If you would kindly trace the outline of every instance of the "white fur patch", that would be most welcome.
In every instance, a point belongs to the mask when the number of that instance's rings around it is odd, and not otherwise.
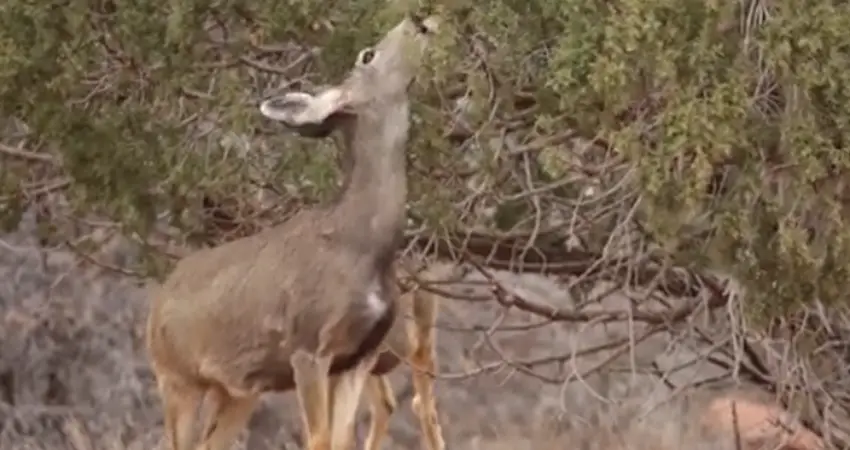
[[[387,303],[379,296],[377,291],[373,291],[368,294],[367,299],[367,304],[376,317],[381,317],[386,311],[388,307]]]

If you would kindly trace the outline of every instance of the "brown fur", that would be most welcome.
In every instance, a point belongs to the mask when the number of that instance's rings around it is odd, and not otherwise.
[[[370,429],[366,441],[365,450],[378,450],[387,432],[389,419],[397,407],[397,402],[390,383],[386,375],[399,366],[403,360],[411,366],[414,392],[412,407],[420,423],[423,447],[427,450],[443,450],[445,446],[433,392],[433,375],[436,370],[436,358],[434,350],[435,323],[438,312],[438,300],[433,293],[415,288],[401,296],[399,290],[394,290],[395,295],[399,295],[398,304],[400,318],[395,321],[384,342],[386,350],[380,353],[367,383],[367,393],[371,417]],[[338,146],[344,150],[339,153],[338,161],[343,174],[343,187],[351,183],[350,175],[355,163],[355,156],[343,142]],[[436,264],[418,275],[421,280],[432,281],[441,278],[449,267]],[[334,361],[332,368],[349,367],[348,361]]]
[[[397,406],[396,399],[386,375],[397,367],[403,360],[411,366],[414,391],[412,406],[421,426],[423,448],[427,450],[443,450],[445,446],[433,391],[433,375],[436,370],[436,359],[434,351],[435,339],[435,323],[438,312],[438,298],[432,293],[423,290],[415,289],[399,297],[399,317],[395,322],[384,343],[387,349],[380,354],[367,385],[367,393],[371,416],[370,430],[366,440],[365,450],[378,450],[387,432],[389,419]],[[436,266],[430,268],[418,276],[424,280],[435,280],[442,267]]]
[[[376,350],[395,321],[397,294],[393,261],[405,224],[406,183],[405,156],[409,124],[409,102],[406,91],[421,62],[414,52],[423,51],[428,27],[407,18],[377,43],[373,59],[359,62],[343,83],[317,94],[293,93],[263,102],[261,112],[309,136],[320,136],[324,128],[340,130],[353,163],[346,173],[345,185],[338,199],[331,205],[305,210],[283,224],[253,236],[195,253],[181,260],[164,284],[154,291],[147,327],[147,348],[164,404],[166,438],[173,450],[190,450],[196,440],[192,433],[198,406],[207,399],[198,449],[226,450],[246,423],[262,392],[296,389],[304,423],[306,446],[311,450],[344,450],[353,445],[353,421],[357,402],[378,357]]]

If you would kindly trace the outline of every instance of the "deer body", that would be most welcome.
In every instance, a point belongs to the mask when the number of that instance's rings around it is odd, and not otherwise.
[[[182,261],[161,289],[160,300],[154,307],[150,321],[159,325],[150,331],[152,351],[158,355],[158,363],[166,372],[171,365],[185,373],[193,373],[200,382],[219,384],[233,394],[242,396],[269,390],[288,390],[294,388],[294,375],[289,363],[293,350],[299,348],[314,352],[332,352],[338,361],[332,373],[350,369],[363,355],[374,351],[391,325],[395,311],[395,281],[389,272],[359,252],[321,236],[309,238],[318,222],[311,221],[313,214],[307,214],[279,229],[273,229],[249,238],[197,253]],[[293,263],[306,272],[306,276],[292,277]],[[296,261],[285,257],[289,252],[308,255]],[[183,300],[196,297],[205,299],[202,304]],[[309,303],[298,301],[302,299],[316,299]]]
[[[305,210],[275,228],[210,249],[200,251],[181,260],[160,288],[154,290],[147,327],[147,349],[164,404],[166,436],[173,450],[190,450],[196,440],[193,431],[196,410],[202,401],[210,404],[204,416],[198,449],[226,450],[244,426],[263,392],[296,389],[309,450],[343,450],[353,447],[353,426],[357,403],[365,388],[373,399],[387,399],[386,379],[371,377],[385,336],[394,325],[399,294],[395,284],[394,261],[406,222],[406,181],[405,152],[409,128],[409,103],[407,89],[418,70],[433,20],[407,19],[391,30],[374,48],[362,51],[347,80],[316,95],[295,92],[263,102],[260,112],[309,137],[323,137],[336,130],[342,134],[344,150],[351,160],[340,196],[330,205]]]

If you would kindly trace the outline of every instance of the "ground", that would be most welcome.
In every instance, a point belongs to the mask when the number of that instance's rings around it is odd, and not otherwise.
[[[444,432],[449,449],[579,448],[584,449],[702,449],[735,448],[733,435],[713,432],[702,426],[707,402],[730,390],[748,392],[747,388],[728,384],[683,392],[678,386],[717,375],[720,370],[703,361],[692,361],[699,350],[686,335],[657,335],[629,346],[615,358],[613,349],[560,364],[541,365],[533,376],[505,365],[497,370],[486,370],[504,359],[525,360],[577,351],[639,335],[640,324],[541,324],[540,318],[501,309],[495,302],[442,301],[438,340],[441,376],[436,387]],[[18,232],[0,236],[0,413],[0,449],[155,449],[161,443],[162,421],[153,379],[142,348],[142,323],[147,310],[144,283],[89,264],[81,264],[70,252],[41,249],[28,233]],[[252,431],[242,434],[251,449],[296,448],[293,437],[298,434],[293,395],[270,395],[252,420]],[[418,448],[418,431],[408,403],[411,395],[406,368],[393,375],[394,386],[402,401],[385,448]],[[558,282],[541,277],[499,273],[502,283],[535,300],[564,306],[572,302]],[[122,264],[130,253],[119,244],[103,256],[112,264]],[[605,301],[612,305],[624,300],[613,295]],[[467,292],[483,289],[480,284],[465,286]],[[499,323],[490,338],[485,331]],[[655,367],[657,374],[640,368]],[[569,384],[562,380],[573,373]],[[662,380],[657,373],[669,373]]]

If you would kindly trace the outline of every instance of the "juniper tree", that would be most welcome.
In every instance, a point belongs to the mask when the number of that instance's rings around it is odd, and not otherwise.
[[[493,0],[440,4],[452,31],[432,63],[431,75],[419,81],[411,159],[412,180],[411,231],[427,229],[437,236],[467,237],[471,246],[503,242],[502,263],[527,261],[525,269],[583,273],[599,259],[607,261],[596,275],[622,279],[622,262],[720,270],[744,282],[754,315],[791,311],[813,300],[843,304],[850,260],[847,207],[850,70],[850,12],[843,2],[822,2],[801,8],[789,1],[619,0]],[[336,154],[331,140],[319,145],[298,140],[257,117],[257,100],[295,85],[308,86],[327,82],[348,67],[359,49],[410,5],[371,0],[359,2],[139,0],[44,2],[9,0],[0,5],[0,106],[4,127],[0,179],[4,224],[14,227],[22,211],[37,204],[44,213],[46,235],[68,232],[69,218],[101,217],[119,223],[123,232],[145,242],[155,233],[189,247],[214,244],[280,220],[300,204],[321,201],[335,190]]]

